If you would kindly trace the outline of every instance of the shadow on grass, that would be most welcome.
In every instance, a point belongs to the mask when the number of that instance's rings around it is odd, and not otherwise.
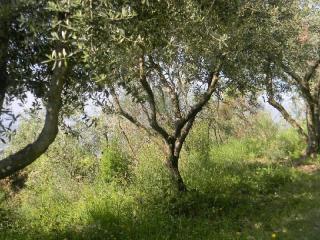
[[[110,213],[110,209],[91,211],[91,225],[84,228],[83,232],[77,236],[82,239],[246,239],[250,237],[257,239],[270,239],[271,235],[279,236],[283,239],[316,239],[316,232],[320,226],[313,224],[320,218],[320,214],[310,214],[315,209],[320,208],[320,176],[318,172],[311,175],[302,173],[286,165],[257,163],[244,164],[226,163],[220,165],[215,163],[211,166],[205,166],[212,174],[216,174],[211,182],[202,182],[205,174],[197,173],[198,179],[194,178],[190,185],[197,189],[182,195],[173,195],[168,199],[157,198],[145,205],[137,203],[118,216]],[[202,189],[200,185],[207,186]]]
[[[61,232],[46,234],[28,232],[29,239],[249,239],[271,239],[272,234],[279,239],[318,239],[320,212],[320,173],[316,172],[309,174],[301,172],[285,164],[253,162],[249,163],[229,162],[211,162],[191,174],[186,168],[185,175],[191,177],[187,180],[190,188],[196,189],[181,195],[176,193],[169,196],[160,196],[152,197],[145,201],[139,200],[125,202],[126,196],[117,200],[120,204],[112,205],[107,200],[105,205],[93,206],[87,210],[87,224],[83,226],[74,226],[71,222],[69,228]],[[20,238],[16,234],[16,238],[5,238],[8,239],[28,239]]]

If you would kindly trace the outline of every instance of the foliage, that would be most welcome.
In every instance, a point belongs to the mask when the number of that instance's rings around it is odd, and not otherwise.
[[[291,239],[302,236],[299,227],[311,239],[317,239],[314,230],[310,230],[312,222],[320,216],[311,210],[319,208],[319,177],[317,173],[309,175],[290,166],[295,161],[289,158],[290,154],[301,147],[297,137],[292,129],[276,129],[270,128],[271,121],[263,115],[259,115],[250,129],[246,129],[246,133],[237,139],[231,136],[223,143],[206,140],[206,121],[198,122],[188,140],[189,149],[185,149],[181,161],[181,170],[190,191],[182,195],[172,189],[170,177],[161,160],[163,155],[154,144],[141,144],[146,140],[142,138],[132,143],[134,150],[138,146],[134,162],[126,151],[130,152],[125,142],[121,151],[118,144],[123,136],[115,135],[117,141],[108,145],[100,159],[90,153],[90,148],[75,137],[61,133],[45,155],[29,168],[26,186],[17,194],[6,197],[1,204],[4,211],[3,219],[11,219],[0,233],[1,239],[148,239],[195,239],[211,239],[213,235],[217,239],[246,239],[252,237],[260,239],[270,239],[273,233],[280,238]],[[18,133],[30,135],[30,126]],[[30,141],[17,137],[17,145],[23,145],[22,141]],[[127,138],[131,139],[137,133],[133,131]],[[88,164],[89,168],[84,167],[83,159]],[[295,218],[299,214],[307,219]],[[202,153],[208,148],[207,154]],[[59,146],[64,145],[63,151]]]
[[[0,7],[0,59],[0,79],[11,79],[0,93],[11,100],[17,97],[23,100],[29,90],[35,97],[34,109],[47,102],[48,85],[55,69],[62,65],[68,68],[68,78],[64,86],[61,131],[56,140],[35,163],[1,184],[0,197],[0,239],[243,239],[318,239],[320,162],[313,158],[300,167],[298,158],[305,145],[304,140],[291,128],[282,128],[257,108],[256,97],[266,89],[269,102],[281,100],[282,93],[298,90],[308,104],[310,114],[318,115],[318,101],[313,100],[318,96],[319,7],[315,1],[246,1],[142,0],[137,1],[117,0],[67,0],[29,1],[11,1]],[[36,113],[20,125],[4,155],[17,152],[36,138],[42,121]],[[99,105],[105,113],[119,113],[137,126],[132,126],[114,117],[90,119],[85,110],[87,103]],[[166,166],[181,178],[179,168],[188,188],[187,192],[176,191]],[[309,69],[302,80],[290,71],[293,68],[299,76]],[[282,109],[283,114],[292,125],[296,125]],[[18,183],[18,188],[6,187]]]
[[[131,166],[130,166],[132,163],[130,157],[125,153],[120,151],[121,147],[118,143],[111,143],[105,148],[104,148],[100,162],[100,176],[103,180],[108,181],[108,182],[113,180],[113,178],[117,178],[127,180],[129,180],[131,175],[130,170]]]

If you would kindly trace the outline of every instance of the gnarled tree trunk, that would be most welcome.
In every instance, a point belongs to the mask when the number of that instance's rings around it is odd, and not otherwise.
[[[307,128],[308,134],[307,145],[306,154],[307,156],[316,157],[316,155],[320,153],[320,128],[319,109],[320,111],[318,104],[308,104],[307,115],[306,117],[307,121]]]
[[[7,66],[8,46],[9,42],[8,29],[9,28],[8,23],[5,19],[0,19],[0,114],[2,113],[6,92],[8,87]]]
[[[176,145],[174,144],[170,144],[167,146],[168,150],[168,155],[166,161],[166,165],[168,168],[171,174],[173,182],[175,183],[179,192],[186,192],[187,190],[187,188],[180,173],[179,166],[179,164],[180,150],[178,150]]]
[[[36,140],[21,150],[1,160],[0,161],[0,179],[7,177],[16,172],[24,168],[33,162],[43,154],[54,140],[58,132],[58,122],[59,114],[62,104],[62,91],[66,76],[66,68],[62,63],[62,67],[56,67],[54,70],[51,81],[50,88],[48,95],[46,110],[46,114],[44,126],[41,132]]]

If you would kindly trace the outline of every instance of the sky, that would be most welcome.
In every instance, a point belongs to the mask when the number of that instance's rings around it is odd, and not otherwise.
[[[27,93],[27,99],[23,104],[21,101],[17,100],[12,103],[11,108],[12,112],[16,115],[21,114],[22,116],[26,116],[26,110],[30,109],[34,100],[34,98],[31,93]],[[270,116],[275,123],[279,124],[284,127],[288,127],[288,125],[278,111],[267,103],[265,101],[263,97],[260,97],[258,100],[261,104],[263,108]],[[295,110],[296,106],[292,104],[290,100],[291,96],[285,96],[282,103],[285,108],[291,113],[293,114],[298,111]],[[89,103],[85,108],[85,112],[90,116],[95,116],[100,113],[100,109],[96,107],[93,103]],[[23,118],[19,118],[12,127],[13,129],[17,128],[22,119]],[[4,151],[3,150],[7,145],[0,142],[0,152]]]
[[[19,114],[24,115],[25,111],[31,107],[34,99],[32,95],[28,93],[28,98],[25,104],[22,104],[21,101],[14,101],[11,109],[14,114],[17,115]],[[266,112],[269,113],[273,120],[276,122],[282,121],[282,118],[279,112],[267,103],[266,104],[261,96],[259,100],[261,103]],[[92,116],[99,112],[99,108],[98,108],[92,104],[88,104],[85,108],[86,113],[87,113]],[[283,105],[287,108],[292,110],[293,106],[289,104],[289,100],[283,102]]]
[[[26,116],[26,110],[30,109],[34,100],[34,98],[32,94],[31,93],[27,93],[27,99],[23,104],[21,101],[17,100],[12,103],[11,107],[11,111],[16,115],[21,114],[21,116]],[[279,124],[281,124],[281,126],[288,126],[288,125],[284,120],[279,112],[267,103],[265,101],[263,97],[260,97],[258,100],[261,104],[264,110],[269,114],[273,121]],[[85,112],[90,116],[95,116],[100,113],[100,111],[93,103],[89,103],[85,108]],[[288,109],[289,112],[293,113],[297,112],[293,110],[295,110],[296,106],[292,105],[290,100],[291,96],[285,96],[283,101],[282,103],[285,108]],[[16,121],[14,125],[13,124],[13,129],[16,129],[21,121],[22,118],[18,118],[21,120]],[[0,152],[2,148],[3,150],[4,145],[0,142]]]
[[[16,115],[21,114],[22,116],[24,115],[26,110],[31,108],[34,98],[32,94],[31,93],[27,93],[27,99],[25,103],[20,102],[22,101],[17,100],[12,103],[12,107],[11,108],[12,112]],[[270,114],[271,118],[277,123],[282,123],[283,119],[280,113],[275,109],[267,103],[265,101],[263,96],[258,98],[258,100],[261,104],[266,112]],[[295,111],[293,110],[297,107],[292,104],[290,100],[291,96],[287,95],[285,95],[282,104],[289,112],[294,113]],[[89,103],[85,108],[86,113],[90,116],[93,116],[100,112],[99,108],[97,108],[94,104],[89,102]]]

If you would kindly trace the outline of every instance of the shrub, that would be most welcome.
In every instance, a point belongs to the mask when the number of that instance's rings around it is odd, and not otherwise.
[[[131,176],[131,164],[132,162],[129,156],[125,153],[120,150],[122,148],[118,145],[119,144],[115,142],[104,148],[102,156],[100,162],[100,178],[106,181],[110,181],[116,178],[119,180],[120,179],[129,180]]]

